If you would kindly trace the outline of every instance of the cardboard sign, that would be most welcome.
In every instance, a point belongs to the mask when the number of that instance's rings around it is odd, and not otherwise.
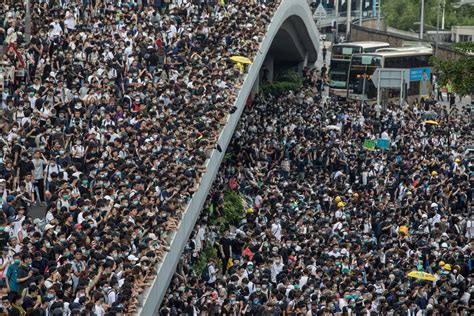
[[[390,146],[390,141],[387,139],[377,139],[376,147],[379,148],[383,149],[387,149],[388,150]]]
[[[376,144],[375,140],[365,139],[363,144],[363,148],[364,148],[368,150],[375,150]]]

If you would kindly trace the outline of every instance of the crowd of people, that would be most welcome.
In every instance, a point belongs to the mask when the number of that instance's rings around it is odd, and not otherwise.
[[[404,107],[390,103],[386,108],[367,106],[323,98],[313,88],[320,75],[308,70],[305,85],[300,91],[292,91],[280,96],[259,96],[244,112],[202,213],[188,243],[160,310],[163,315],[472,315],[474,287],[474,225],[472,156],[465,155],[466,146],[472,145],[472,127],[469,114],[460,110],[448,112],[440,103],[411,104]],[[226,195],[230,191],[242,196],[243,205],[241,221],[227,223],[217,220],[226,214]],[[426,113],[436,116],[437,124],[424,122]],[[203,266],[199,259],[205,253],[208,262]],[[367,145],[378,141],[383,149]]]
[[[0,68],[3,79],[0,89],[0,203],[0,284],[2,313],[13,315],[96,315],[134,314],[138,308],[140,295],[154,278],[155,267],[168,250],[169,238],[178,225],[183,211],[197,188],[209,153],[219,146],[215,141],[233,110],[234,100],[244,77],[241,64],[238,68],[230,59],[234,54],[252,58],[258,53],[259,45],[279,1],[248,0],[76,1],[31,1],[31,34],[26,33],[24,1],[4,1],[1,6],[0,37],[4,45]]]

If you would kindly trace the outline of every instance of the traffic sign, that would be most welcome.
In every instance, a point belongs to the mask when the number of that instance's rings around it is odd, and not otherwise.
[[[327,16],[327,12],[324,8],[322,4],[323,3],[320,3],[314,12],[313,17],[321,19],[325,19]]]
[[[409,84],[410,80],[410,69],[386,68],[377,68],[372,75],[371,79],[374,83],[377,88],[377,104],[380,104],[380,99],[381,95],[380,88],[393,88],[400,89],[400,104],[403,104],[404,96],[403,98],[405,88],[403,87]]]
[[[376,87],[379,83],[379,88],[399,88],[403,83],[407,84],[409,81],[409,70],[405,69],[389,68],[377,68],[372,75],[371,79]]]

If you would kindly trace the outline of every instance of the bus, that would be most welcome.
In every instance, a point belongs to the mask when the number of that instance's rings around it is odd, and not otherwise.
[[[334,96],[340,98],[346,98],[347,94],[347,78],[351,56],[358,53],[372,53],[379,49],[389,47],[389,44],[384,42],[368,41],[363,42],[353,42],[336,44],[332,48],[330,65],[329,76],[329,96]]]
[[[415,98],[419,99],[424,96],[429,96],[431,79],[431,69],[429,64],[429,60],[433,52],[432,48],[426,47],[411,47],[409,48],[386,48],[377,50],[375,53],[359,54],[354,54],[351,59],[350,67],[347,84],[349,100],[363,100],[370,104],[375,103],[377,96],[377,89],[371,78],[371,77],[376,68],[394,68],[411,69],[409,86],[404,91],[403,95],[407,97],[409,102],[412,102]],[[400,89],[383,89],[382,100],[400,98]]]

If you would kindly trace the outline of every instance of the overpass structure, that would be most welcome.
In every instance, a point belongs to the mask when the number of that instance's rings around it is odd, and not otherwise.
[[[306,0],[282,0],[267,28],[266,34],[260,45],[260,49],[249,68],[234,104],[237,109],[234,113],[230,114],[224,127],[218,139],[218,144],[223,148],[221,152],[214,150],[206,162],[207,170],[202,176],[199,188],[188,205],[177,230],[171,238],[170,249],[160,265],[156,267],[158,272],[150,288],[145,291],[142,298],[142,305],[137,314],[149,316],[156,315],[172,278],[181,255],[198,218],[212,184],[215,178],[229,143],[250,95],[258,90],[262,65],[268,72],[268,80],[272,80],[274,67],[281,63],[301,70],[305,67],[314,65],[318,58],[319,46],[319,34],[310,9]]]

